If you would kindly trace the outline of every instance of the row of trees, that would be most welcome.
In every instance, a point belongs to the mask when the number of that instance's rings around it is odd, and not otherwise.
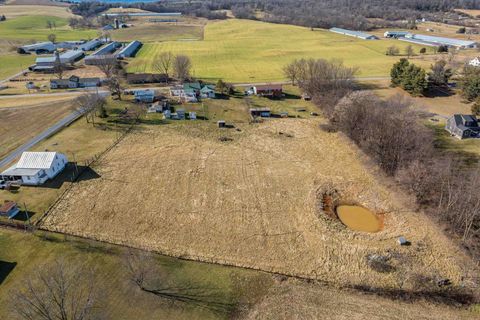
[[[191,60],[188,56],[179,54],[180,55],[175,55],[170,52],[162,52],[155,57],[152,66],[156,72],[164,74],[167,82],[173,70],[174,76],[180,81],[184,81],[191,78],[191,74],[192,64]]]

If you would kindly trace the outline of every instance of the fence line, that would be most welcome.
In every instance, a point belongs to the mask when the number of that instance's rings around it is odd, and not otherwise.
[[[80,170],[76,172],[72,178],[72,182],[55,200],[35,223],[35,228],[40,228],[42,223],[44,219],[59,203],[73,187],[75,183],[88,168],[99,160],[103,156],[111,150],[121,142],[125,137],[133,129],[135,122],[124,132],[109,146],[106,149],[99,153],[94,155],[92,158],[85,160],[85,164]]]

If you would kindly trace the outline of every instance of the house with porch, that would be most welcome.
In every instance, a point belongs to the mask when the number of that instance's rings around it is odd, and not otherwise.
[[[480,138],[480,123],[474,115],[455,114],[448,119],[445,128],[451,135],[456,137],[460,139],[473,138]]]
[[[62,171],[63,171],[68,162],[67,157],[63,154],[56,152],[24,152],[18,162],[6,170],[0,173],[0,179],[6,181],[16,181],[24,185],[41,185],[49,179],[52,179]]]

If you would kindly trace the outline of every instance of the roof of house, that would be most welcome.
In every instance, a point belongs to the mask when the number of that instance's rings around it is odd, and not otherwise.
[[[58,153],[56,152],[23,152],[23,153],[20,159],[16,164],[16,168],[29,169],[49,169],[54,161]]]
[[[6,170],[1,173],[1,175],[8,176],[33,176],[39,174],[37,173],[43,169],[32,169],[16,168],[16,164],[10,167]]]
[[[190,83],[184,83],[183,86],[184,90],[201,90],[202,87],[200,83],[198,82],[194,82]]]
[[[58,85],[68,85],[70,81],[70,79],[52,79],[51,78],[50,83],[56,83]]]
[[[479,123],[476,117],[472,115],[456,114],[454,114],[453,117],[456,127],[462,130],[463,131],[467,130],[471,130],[480,132],[480,128]]]
[[[213,85],[205,85],[205,87],[204,85],[200,91],[203,92],[210,91],[214,91],[216,87]]]
[[[11,210],[15,208],[17,205],[17,203],[12,201],[5,201],[0,207],[0,213],[7,213]]]

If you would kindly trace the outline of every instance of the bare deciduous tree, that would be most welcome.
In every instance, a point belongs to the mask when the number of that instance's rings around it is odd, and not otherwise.
[[[32,320],[83,320],[94,319],[98,306],[94,274],[93,270],[68,264],[63,261],[56,261],[51,265],[46,265],[38,269],[38,273],[33,277],[27,279],[24,283],[23,287],[13,292],[14,299],[12,299],[12,313],[17,317],[21,319]]]
[[[156,72],[164,74],[166,83],[168,83],[168,81],[171,69],[174,62],[174,55],[170,52],[163,52],[154,58],[153,68]]]
[[[52,42],[53,43],[57,42],[56,41],[56,35],[54,34],[49,34],[47,37],[48,41]]]
[[[405,53],[407,56],[409,60],[414,54],[414,50],[412,46],[410,45],[408,45],[405,49]]]
[[[298,60],[294,60],[294,61],[288,64],[283,68],[283,72],[286,78],[290,80],[292,85],[295,85],[297,79],[299,75],[300,69],[300,63]]]
[[[190,71],[192,67],[192,65],[191,61],[189,57],[185,55],[178,55],[175,57],[174,64],[174,69],[175,75],[180,81],[184,81],[190,78]]]
[[[122,99],[122,95],[123,87],[122,87],[120,79],[116,76],[111,76],[106,82],[107,85],[110,91],[112,96],[116,96],[120,101]]]
[[[105,98],[96,93],[88,93],[81,95],[75,99],[73,106],[75,110],[85,115],[87,123],[91,122],[94,127],[95,125],[95,120],[96,112],[105,106],[106,102]]]
[[[106,78],[110,78],[111,77],[118,71],[119,67],[118,61],[112,56],[112,57],[108,56],[104,56],[98,60],[96,65],[100,70],[100,71],[104,73]]]

